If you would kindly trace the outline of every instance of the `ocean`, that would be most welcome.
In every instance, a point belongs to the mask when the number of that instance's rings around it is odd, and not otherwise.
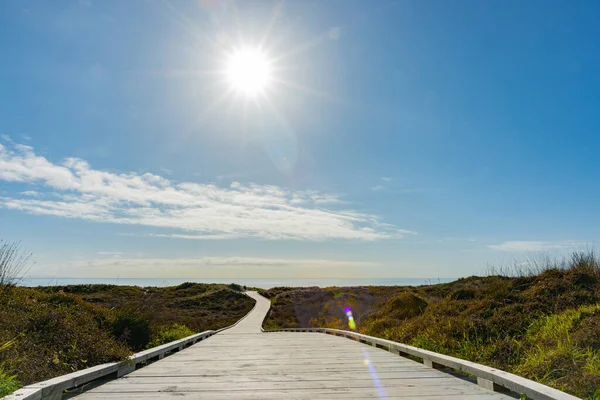
[[[246,286],[267,289],[278,286],[305,287],[313,286],[324,287],[336,286],[340,287],[349,286],[413,286],[451,282],[458,278],[392,278],[382,279],[352,278],[348,279],[342,278],[337,279],[333,278],[322,279],[302,278],[276,278],[272,279],[254,278],[215,279],[143,278],[81,278],[59,277],[27,277],[19,281],[19,285],[32,287],[39,286],[50,286],[84,284],[105,284],[139,286],[153,286],[158,287],[175,286],[185,282],[210,283],[228,284],[235,283]]]

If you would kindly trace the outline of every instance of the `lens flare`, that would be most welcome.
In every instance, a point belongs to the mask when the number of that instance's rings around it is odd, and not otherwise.
[[[363,363],[368,369],[374,386],[378,393],[379,400],[388,399],[388,397],[384,386],[381,382],[376,371],[375,367],[371,361],[367,351],[363,349],[364,360]]]
[[[353,317],[352,312],[350,307],[346,307],[344,310],[348,319],[348,324],[351,330],[356,330],[356,324]]]

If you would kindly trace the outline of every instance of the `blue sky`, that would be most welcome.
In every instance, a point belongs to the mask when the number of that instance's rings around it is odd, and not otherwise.
[[[290,1],[266,2],[209,0],[191,1],[4,1],[0,3],[0,48],[4,56],[0,69],[0,239],[21,240],[36,258],[32,276],[202,278],[333,277],[457,277],[485,272],[486,266],[522,260],[540,253],[557,255],[594,246],[600,236],[598,147],[600,143],[600,29],[595,18],[600,12],[598,1],[513,1]],[[229,55],[239,49],[260,49],[272,67],[272,79],[259,96],[249,97],[233,91],[224,73]]]

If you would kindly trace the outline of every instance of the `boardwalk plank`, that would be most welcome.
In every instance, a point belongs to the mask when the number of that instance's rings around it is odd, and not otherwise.
[[[179,398],[190,400],[202,399],[203,400],[279,400],[284,399],[307,400],[318,400],[341,399],[353,400],[364,399],[383,399],[377,392],[344,392],[304,390],[300,393],[294,392],[295,393],[276,391],[272,391],[257,393],[250,392],[242,393],[220,393],[216,392],[210,393],[167,393],[163,392],[157,393],[144,392],[138,393],[128,393],[126,399],[138,399],[161,400]],[[439,396],[437,395],[423,395],[418,397],[418,400],[494,400],[498,399],[497,395],[492,392],[487,393],[481,393]],[[118,393],[90,393],[86,395],[86,399],[93,400],[97,400],[106,399],[110,400],[123,399],[123,395]],[[384,398],[388,400],[399,399],[406,399],[411,398],[411,394],[388,395]]]
[[[373,380],[369,375],[357,377],[355,373],[332,373],[325,376],[318,373],[308,374],[291,374],[281,375],[277,374],[269,375],[245,375],[241,376],[229,375],[209,375],[181,376],[153,377],[139,377],[135,376],[130,378],[120,380],[119,384],[136,385],[148,385],[149,383],[168,382],[175,384],[192,382],[202,384],[215,384],[236,382],[241,383],[282,382],[282,383],[299,382],[348,382],[350,381],[355,382],[366,381],[371,384]],[[408,377],[400,378],[393,372],[377,374],[380,381],[389,380],[400,380],[401,384],[410,385],[420,385],[424,383],[423,379],[428,379],[427,384],[437,386],[455,383],[455,378],[450,376],[441,378],[437,377]]]
[[[447,400],[469,399],[506,400],[511,398],[491,391],[413,361],[367,345],[336,336],[313,333],[262,333],[260,327],[269,307],[269,301],[253,293],[249,294],[258,301],[254,311],[237,325],[165,359],[78,395],[84,400],[107,399],[170,399],[175,398],[198,399],[311,399],[405,399],[409,398]]]

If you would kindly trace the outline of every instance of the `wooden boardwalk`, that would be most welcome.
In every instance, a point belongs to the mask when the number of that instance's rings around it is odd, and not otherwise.
[[[445,400],[471,399],[512,399],[505,395],[490,391],[419,363],[376,348],[340,337],[315,333],[261,333],[261,325],[270,305],[269,301],[253,292],[249,292],[257,302],[253,311],[235,326],[178,353],[79,395],[77,399],[169,399],[178,398],[201,399],[403,399],[411,398]]]

